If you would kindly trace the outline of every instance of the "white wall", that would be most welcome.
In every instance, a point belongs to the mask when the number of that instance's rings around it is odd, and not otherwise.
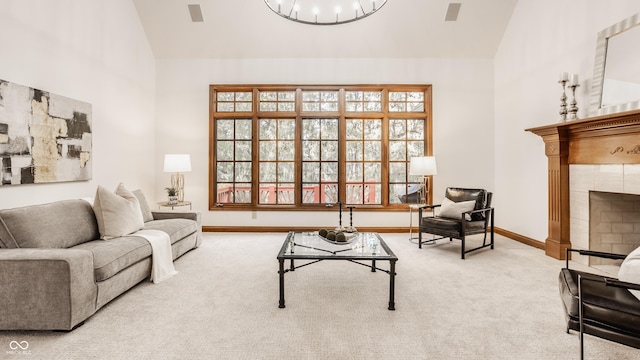
[[[61,1],[39,0],[1,0],[0,5],[0,79],[43,90],[92,104],[93,136],[93,180],[82,182],[6,186],[0,187],[0,209],[94,195],[98,184],[114,189],[120,181],[130,188],[140,188],[152,195],[155,188],[154,156],[155,60],[131,0],[71,0]]]
[[[208,211],[209,89],[209,84],[393,84],[416,83],[433,85],[434,140],[434,154],[437,158],[438,172],[434,179],[434,202],[442,200],[445,186],[458,186],[494,188],[493,136],[493,63],[490,59],[303,59],[282,58],[268,59],[157,60],[156,135],[155,173],[157,181],[155,196],[158,200],[166,197],[162,190],[169,182],[170,175],[161,172],[164,153],[191,153],[193,172],[185,174],[185,199],[193,201],[194,209],[203,212],[203,226],[329,226],[337,223],[337,214],[324,212],[319,213],[299,212],[259,212],[253,220],[250,212],[226,211]],[[409,218],[407,212],[382,213],[378,212],[359,213],[355,210],[354,226],[408,226]]]
[[[519,0],[494,60],[495,66],[495,185],[497,194],[495,202],[497,223],[502,228],[542,241],[546,240],[548,215],[547,200],[547,160],[542,139],[524,129],[558,122],[561,88],[557,82],[560,72],[578,73],[581,80],[577,93],[580,118],[587,117],[590,87],[593,71],[597,32],[635,13],[640,12],[640,1],[634,0],[607,1],[603,0]]]

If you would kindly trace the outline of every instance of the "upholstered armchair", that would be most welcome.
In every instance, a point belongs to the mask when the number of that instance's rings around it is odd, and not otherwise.
[[[441,204],[435,205],[426,205],[419,208],[419,217],[420,221],[418,243],[420,249],[424,243],[432,243],[439,239],[448,238],[451,242],[454,238],[461,240],[461,258],[465,260],[465,254],[486,247],[494,248],[494,210],[491,206],[492,193],[482,189],[457,188],[449,187],[445,193],[445,198]],[[474,234],[484,234],[482,246],[466,250],[466,237]],[[423,232],[434,235],[431,239],[423,239]],[[431,210],[431,215],[423,216],[424,210]],[[487,243],[487,232],[490,235]]]
[[[559,288],[566,321],[566,331],[574,330],[579,332],[581,360],[584,356],[584,333],[636,348],[640,348],[640,285],[623,280],[640,278],[640,249],[626,255],[575,249],[566,249],[566,265],[561,270],[559,276]],[[618,278],[604,276],[569,268],[570,254],[574,252],[584,256],[596,257],[617,260],[624,260],[618,273]],[[639,291],[635,297],[631,291]]]

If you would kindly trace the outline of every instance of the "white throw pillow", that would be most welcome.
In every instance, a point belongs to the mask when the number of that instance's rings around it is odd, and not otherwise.
[[[640,246],[627,255],[621,266],[618,273],[618,278],[619,280],[631,283],[640,284]],[[636,290],[629,290],[633,295],[640,300],[640,291]]]
[[[139,202],[136,196],[121,183],[113,194],[102,186],[98,186],[93,207],[96,215],[99,231],[102,239],[109,239],[130,234],[143,228],[144,224],[143,218]]]
[[[474,200],[458,202],[457,203],[445,197],[441,204],[440,210],[437,215],[441,217],[456,219],[460,221],[462,213],[473,210],[475,206],[476,201]],[[467,221],[471,220],[470,214],[465,217]]]

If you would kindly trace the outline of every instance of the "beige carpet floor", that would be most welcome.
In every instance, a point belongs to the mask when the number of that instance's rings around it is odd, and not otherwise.
[[[407,234],[381,234],[397,256],[396,311],[387,310],[389,276],[349,262],[325,261],[286,274],[286,309],[278,309],[278,280],[276,256],[286,234],[205,234],[203,245],[175,262],[179,275],[159,284],[143,282],[109,304],[72,332],[0,332],[0,359],[403,359],[579,359],[579,342],[577,333],[566,334],[556,277],[564,262],[545,256],[542,251],[499,236],[495,250],[483,250],[469,255],[464,261],[459,258],[459,243],[441,240],[438,244],[420,249],[408,240]],[[586,359],[639,359],[640,350],[586,336]],[[9,350],[10,341],[28,342],[26,353]]]

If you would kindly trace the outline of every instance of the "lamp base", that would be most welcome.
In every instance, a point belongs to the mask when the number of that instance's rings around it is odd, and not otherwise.
[[[179,203],[184,201],[184,175],[180,173],[176,173],[171,175],[171,187],[177,189],[177,194]]]
[[[429,177],[425,176],[423,176],[421,185],[419,191],[419,202],[422,204],[427,204],[429,189]]]

